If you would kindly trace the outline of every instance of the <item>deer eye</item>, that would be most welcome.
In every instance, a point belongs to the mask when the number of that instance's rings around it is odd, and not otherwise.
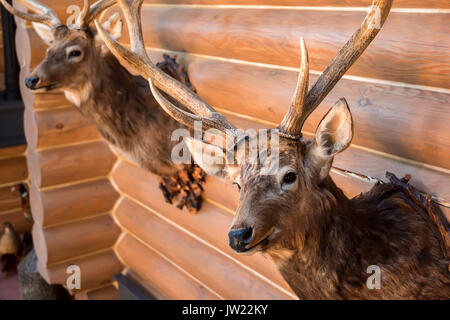
[[[287,172],[283,177],[282,182],[283,186],[285,184],[291,184],[295,182],[297,178],[297,174],[294,172]]]
[[[79,50],[73,50],[71,51],[70,51],[68,56],[69,60],[71,58],[80,57],[82,54],[83,53]]]
[[[241,190],[241,186],[238,184],[240,183],[234,182],[232,184],[237,186],[239,190]]]

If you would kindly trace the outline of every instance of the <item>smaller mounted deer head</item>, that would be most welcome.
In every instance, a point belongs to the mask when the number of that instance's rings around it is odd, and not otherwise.
[[[103,43],[95,34],[95,29],[90,29],[89,25],[101,12],[115,4],[115,0],[101,0],[90,6],[88,0],[84,0],[84,6],[76,20],[75,24],[67,26],[62,23],[53,10],[34,0],[27,0],[22,2],[32,13],[23,12],[13,7],[5,0],[0,1],[9,12],[21,18],[32,22],[34,28],[43,41],[49,45],[45,58],[25,80],[26,86],[32,90],[44,92],[56,89],[77,90],[84,85],[94,67],[98,64],[99,58],[105,50]],[[103,23],[103,27],[108,30],[116,40],[120,38],[122,30],[122,22],[118,12]]]

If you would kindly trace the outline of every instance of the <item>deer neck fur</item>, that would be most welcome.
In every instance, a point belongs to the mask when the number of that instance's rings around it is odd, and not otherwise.
[[[129,159],[146,169],[161,175],[169,175],[178,170],[170,160],[171,142],[167,143],[171,132],[180,126],[161,109],[151,94],[147,81],[139,76],[135,76],[128,72],[109,51],[101,57],[97,57],[95,65],[88,69],[82,84],[77,87],[65,89],[66,97],[77,107],[80,112],[98,128],[101,135]],[[153,129],[158,126],[158,130]]]
[[[320,185],[320,192],[315,193],[306,209],[300,208],[309,212],[302,212],[305,220],[296,224],[291,233],[280,246],[269,250],[266,253],[276,265],[283,276],[297,295],[301,298],[319,297],[330,298],[327,291],[323,292],[323,287],[333,288],[339,285],[338,275],[341,270],[345,270],[347,262],[353,252],[352,247],[357,246],[362,235],[354,232],[360,222],[355,217],[355,213],[351,202],[335,184],[329,176]]]

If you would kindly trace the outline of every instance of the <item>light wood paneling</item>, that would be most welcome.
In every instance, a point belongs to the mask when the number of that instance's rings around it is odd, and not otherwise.
[[[68,267],[72,265],[77,265],[80,269],[81,274],[80,283],[81,290],[73,290],[74,293],[104,286],[110,283],[113,276],[121,272],[122,266],[113,250],[109,250],[102,252],[80,258],[71,258],[63,263],[45,268],[39,265],[39,270],[44,279],[51,284],[63,284],[65,287],[67,279],[70,275],[66,272]]]
[[[220,297],[174,265],[169,262],[158,254],[153,250],[139,242],[130,235],[126,235],[125,237],[121,238],[117,246],[117,251],[122,260],[126,262],[144,281],[155,288],[167,299],[184,299],[195,300],[202,299],[215,300],[220,299]]]
[[[101,139],[97,129],[73,107],[64,108],[50,109],[35,113],[35,128],[38,130],[30,136],[36,138],[31,141],[28,141],[29,147],[42,148],[86,141],[91,141]]]
[[[167,258],[193,276],[209,286],[213,290],[226,299],[245,299],[249,297],[256,299],[287,299],[292,298],[268,283],[260,280],[256,275],[214,249],[202,243],[160,218],[149,212],[144,208],[126,200],[118,206],[115,215],[122,226],[127,230],[159,252],[163,252]],[[170,243],[170,250],[167,250],[167,243]]]
[[[116,158],[109,148],[107,143],[103,141],[99,141],[45,150],[38,152],[29,148],[27,158],[30,175],[30,179],[33,185],[37,187],[46,187],[60,184],[105,176],[108,174],[116,160]]]
[[[353,115],[355,132],[353,143],[368,148],[445,168],[450,170],[450,136],[448,132],[450,94],[349,80],[341,80],[305,124],[304,130],[313,134],[322,117],[340,98],[345,97],[348,102]],[[298,74],[295,72],[208,60],[193,61],[189,66],[190,77],[200,96],[213,105],[222,109],[279,124],[286,113],[293,95]],[[311,75],[311,87],[318,76]],[[372,167],[364,165],[365,169]],[[385,165],[382,161],[378,165]]]
[[[42,191],[40,193],[33,185],[31,195],[31,206],[34,219],[44,228],[48,226],[81,219],[94,215],[107,212],[111,210],[119,196],[107,178],[98,180],[70,185],[66,187]]]
[[[322,71],[362,22],[366,12],[301,10],[276,10],[180,8],[160,8],[144,7],[142,13],[142,19],[146,46],[234,59],[292,67],[299,67],[299,38],[304,36],[309,52],[311,70]],[[449,59],[447,54],[450,44],[447,36],[450,31],[447,14],[419,14],[392,12],[388,18],[384,27],[378,36],[350,70],[346,74],[435,87],[450,88],[450,79],[446,76],[450,71]]]
[[[112,247],[120,233],[120,229],[108,213],[98,216],[45,229],[36,222],[33,226],[33,237],[36,253],[41,264],[45,266],[56,263],[60,261]]]

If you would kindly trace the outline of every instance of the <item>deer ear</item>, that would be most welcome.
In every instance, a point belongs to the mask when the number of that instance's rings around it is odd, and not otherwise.
[[[102,26],[111,36],[116,41],[120,39],[122,35],[123,25],[123,21],[120,16],[120,12],[116,12],[107,19],[102,25]],[[103,43],[103,41],[99,35],[97,33],[96,39],[101,42]]]
[[[54,36],[53,32],[50,27],[44,24],[35,22],[32,22],[33,27],[36,32],[39,36],[47,45],[51,45],[52,44],[54,40]]]
[[[309,160],[313,163],[316,168],[320,170],[320,176],[322,180],[328,175],[334,155],[346,149],[351,143],[353,136],[353,123],[352,116],[347,103],[343,97],[333,106],[323,118],[316,130],[314,141],[310,148],[308,156]]]
[[[206,143],[200,140],[187,136],[186,139],[186,144],[196,164],[198,164],[208,175],[226,178],[227,174],[226,155],[224,149],[213,144]]]

